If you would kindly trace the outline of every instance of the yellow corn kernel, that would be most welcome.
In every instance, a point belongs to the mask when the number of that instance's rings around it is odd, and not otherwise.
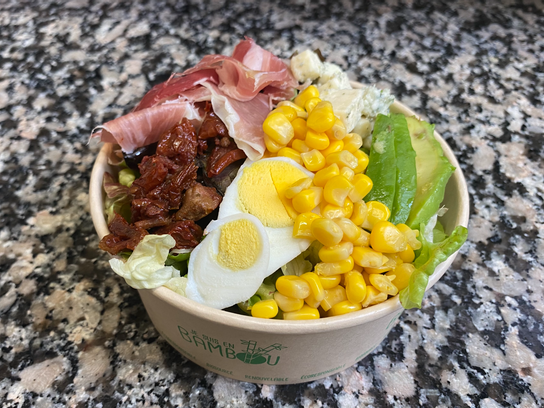
[[[360,272],[358,273],[362,273],[364,272],[364,268],[354,263],[354,266],[353,271]]]
[[[353,242],[355,246],[369,247],[370,245],[370,233],[363,229],[359,227],[361,233],[359,237],[354,241]]]
[[[315,271],[318,275],[322,276],[326,276],[342,274],[346,273],[353,270],[354,262],[353,258],[350,256],[346,259],[341,261],[328,263],[322,262],[315,265]]]
[[[291,159],[302,166],[303,162],[301,158],[300,153],[294,149],[289,147],[284,147],[277,152],[277,156],[282,157],[286,157]]]
[[[283,106],[279,106],[275,109],[270,112],[269,115],[274,114],[272,113],[278,112],[284,114],[291,123],[295,118],[297,118],[298,117],[297,110],[290,106],[284,105]]]
[[[373,186],[372,180],[365,174],[360,173],[354,176],[352,181],[353,187],[348,196],[354,203],[362,200],[371,190]]]
[[[340,169],[340,175],[344,176],[348,181],[353,182],[355,174],[355,172],[350,168],[346,166],[345,166]],[[351,201],[356,201],[361,200],[359,199],[357,200],[353,200]]]
[[[304,141],[297,138],[295,139],[293,139],[291,145],[292,148],[300,153],[306,153],[310,151],[311,150],[306,144]]]
[[[278,103],[277,107],[281,107],[285,106],[293,108],[297,113],[297,116],[303,118],[307,118],[307,113],[304,109],[303,107],[299,106],[293,102],[285,100]]]
[[[343,208],[346,199],[353,186],[344,176],[339,175],[333,177],[327,181],[324,187],[324,200],[329,203]]]
[[[362,309],[361,303],[353,303],[348,300],[340,302],[331,307],[327,314],[328,317],[344,315],[353,312],[358,311]]]
[[[306,136],[307,128],[306,121],[302,118],[297,118],[291,122],[294,132],[294,137],[298,140],[304,140]]]
[[[301,157],[304,163],[304,165],[309,171],[316,172],[324,168],[325,166],[325,158],[320,151],[314,149],[308,152],[301,153]]]
[[[354,169],[355,173],[361,173],[365,171],[367,167],[369,162],[369,158],[367,154],[361,150],[358,150],[352,153],[355,157],[357,161],[357,165]]]
[[[312,222],[311,227],[312,236],[325,246],[333,246],[339,244],[341,241],[343,236],[343,232],[337,224],[333,221],[329,219],[323,218],[317,218]]]
[[[371,286],[370,279],[369,280],[370,274],[365,271],[361,272],[361,273],[365,281],[365,284],[368,286],[366,287]]]
[[[318,301],[315,297],[313,293],[309,293],[311,294],[306,298],[304,299],[304,303],[312,308],[313,308],[317,309],[320,305],[321,301]],[[323,298],[325,293],[323,289],[322,293],[323,295]]]
[[[395,225],[388,221],[379,221],[373,226],[370,238],[370,244],[373,249],[379,252],[391,254],[405,250],[407,245],[406,238],[405,236]]]
[[[398,253],[395,253],[391,254],[386,254],[387,259],[388,258],[395,263],[395,266],[400,264],[403,263],[403,262]]]
[[[353,223],[349,218],[345,217],[339,217],[332,220],[342,229],[343,233],[343,240],[352,243],[357,240],[360,236],[362,230]]]
[[[413,262],[415,258],[415,254],[414,251],[410,245],[407,245],[406,249],[404,251],[400,251],[398,254],[400,259],[404,262],[409,263]]]
[[[355,246],[352,253],[352,256],[356,264],[365,268],[377,268],[382,266],[388,259],[378,252],[368,247]]]
[[[345,145],[344,149],[349,151],[349,152],[353,153],[359,150],[361,147],[363,143],[362,137],[359,134],[355,133],[350,133],[345,136],[344,141]]]
[[[298,299],[303,299],[307,297],[310,293],[310,288],[307,282],[299,277],[294,275],[285,275],[279,277],[276,282],[276,287],[277,291],[286,296]]]
[[[321,202],[323,194],[323,188],[319,187],[311,187],[304,190],[294,196],[292,200],[292,205],[295,210],[299,213],[311,212],[317,205]]]
[[[326,134],[317,132],[311,129],[308,129],[306,135],[305,142],[307,146],[313,149],[322,150],[326,149],[330,145],[330,141]]]
[[[331,289],[339,285],[342,277],[344,275],[338,274],[340,275],[327,275],[329,276],[322,275],[318,275],[324,289],[327,290]]]
[[[361,273],[353,270],[344,275],[345,283],[346,294],[349,301],[353,303],[361,303],[365,299],[366,293],[366,284],[364,278]]]
[[[422,245],[421,242],[416,238],[420,235],[418,230],[413,230],[405,224],[398,224],[397,227],[402,233],[406,236],[407,242],[412,248],[412,249],[416,250],[420,249]]]
[[[397,264],[395,260],[387,258],[387,256],[384,256],[384,261],[385,261],[383,265],[379,267],[366,267],[364,268],[365,272],[369,273],[370,274],[380,274],[386,272],[395,268]]]
[[[370,285],[368,286],[367,287],[367,293],[363,302],[362,303],[363,308],[380,303],[386,300],[387,300],[388,296],[385,292],[381,292],[374,287]]]
[[[357,158],[349,151],[343,150],[343,151],[330,154],[326,157],[327,166],[336,162],[340,168],[346,166],[352,169],[356,168],[358,164]]]
[[[289,312],[283,314],[283,320],[303,320],[320,319],[320,314],[318,308],[313,308],[305,304],[301,309],[297,311]]]
[[[321,187],[324,187],[327,181],[336,176],[339,175],[339,168],[337,164],[332,164],[318,171],[315,175],[313,181],[314,185]]]
[[[376,201],[370,201],[366,203],[367,209],[367,216],[365,220],[362,225],[363,229],[371,230],[376,223],[380,221],[387,221],[391,214],[390,209],[386,206],[380,202]]]
[[[294,103],[301,107],[304,107],[308,99],[316,97],[319,97],[319,92],[316,86],[312,85],[311,85],[306,88],[306,89],[299,93],[295,99],[294,98]]]
[[[353,204],[354,204],[353,213],[351,217],[350,218],[354,223],[355,225],[360,226],[364,223],[366,219],[368,214],[368,210],[367,205],[364,201],[360,200],[361,201],[354,201]]]
[[[274,299],[270,299],[266,300],[262,300],[254,304],[251,309],[251,313],[253,317],[263,318],[267,319],[274,318],[278,313],[278,305]]]
[[[290,121],[283,113],[279,112],[274,112],[267,117],[263,123],[263,130],[265,134],[269,136],[272,140],[278,144],[283,146],[287,145],[294,136],[294,129]]]
[[[314,220],[321,218],[319,215],[311,212],[306,212],[298,215],[295,219],[293,230],[293,237],[297,238],[301,238],[314,239],[314,237],[311,230],[311,226]]]
[[[325,295],[324,289],[318,275],[313,272],[308,272],[301,275],[300,277],[306,281],[310,287],[311,293],[316,301],[321,302]]]
[[[273,140],[266,134],[264,136],[265,147],[266,145],[267,150],[273,153],[276,153],[284,147],[286,146],[279,144]]]
[[[322,150],[322,154],[326,157],[331,154],[339,152],[343,150],[343,141],[339,140],[332,140],[327,148]]]
[[[343,301],[347,300],[346,292],[344,287],[339,285],[331,289],[326,290],[325,296],[321,303],[321,308],[326,311],[330,310],[332,306]]]
[[[327,135],[332,139],[341,140],[346,136],[346,129],[344,124],[340,119],[336,118],[335,117],[335,122],[332,127],[332,128],[326,131]]]
[[[344,260],[348,258],[351,254],[353,250],[353,244],[350,242],[343,242],[339,244],[331,247],[323,246],[319,251],[319,257],[322,262],[335,262]]]
[[[344,202],[344,207],[343,205],[345,219],[346,218],[350,218],[352,215],[354,206],[352,201],[348,198],[346,198]]]
[[[295,182],[289,187],[284,191],[284,196],[289,199],[291,199],[296,195],[302,191],[302,190],[310,188],[310,187],[312,183],[312,179],[308,177],[305,177],[300,179]]]
[[[415,269],[414,265],[410,263],[402,263],[392,270],[384,274],[389,277],[394,276],[394,279],[390,282],[397,287],[399,291],[402,290],[408,286],[410,278],[412,274]]]
[[[389,295],[394,296],[398,293],[398,288],[390,281],[394,279],[393,275],[387,276],[380,274],[370,274],[369,278],[371,285],[377,289],[381,292]]]
[[[317,105],[319,103],[322,101],[319,97],[313,97],[315,98],[311,98],[306,101],[305,106],[306,111],[308,114],[308,118],[309,116],[309,115]]]
[[[284,312],[292,312],[298,310],[302,308],[304,304],[304,300],[300,299],[292,298],[284,295],[277,291],[274,294],[274,299],[280,309]]]
[[[331,129],[335,123],[336,119],[333,110],[332,104],[327,101],[322,101],[317,103],[313,109],[309,111],[307,108],[308,114],[307,124],[308,128],[312,129],[317,132],[324,132]]]

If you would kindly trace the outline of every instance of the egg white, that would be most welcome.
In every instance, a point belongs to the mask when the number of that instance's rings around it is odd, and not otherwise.
[[[275,228],[264,226],[270,243],[270,261],[267,270],[267,276],[271,274],[284,265],[293,259],[309,247],[312,241],[307,239],[293,238],[293,226]],[[226,191],[219,209],[218,220],[236,214],[247,214],[240,206],[238,183],[243,174],[244,169],[255,163],[254,161],[246,160],[238,172],[236,177]],[[280,161],[287,162],[303,172],[313,180],[314,174],[303,167],[291,159],[284,157],[275,157],[260,160],[257,162],[268,161]]]
[[[230,216],[211,222],[206,229],[207,234],[204,240],[192,251],[188,265],[187,285],[185,289],[186,297],[202,304],[219,309],[226,308],[248,299],[255,293],[263,281],[268,275],[268,268],[270,253],[268,236],[262,223],[255,217],[249,214],[235,214]],[[217,260],[217,255],[219,251],[219,242],[221,235],[221,226],[233,221],[242,219],[250,221],[256,228],[261,243],[260,254],[254,254],[258,257],[251,267],[241,270],[232,270],[219,264]]]

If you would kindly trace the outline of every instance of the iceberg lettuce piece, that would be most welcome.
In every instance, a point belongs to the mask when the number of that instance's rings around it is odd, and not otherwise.
[[[165,266],[165,262],[169,254],[169,250],[176,245],[175,239],[169,235],[155,235],[151,234],[145,236],[125,262],[117,258],[113,258],[109,262],[114,272],[124,278],[128,285],[136,289],[152,289],[163,285],[173,278],[180,277],[180,271],[172,266]]]
[[[174,277],[164,284],[164,286],[170,289],[176,293],[180,295],[186,297],[185,292],[187,285],[188,280],[187,277]]]

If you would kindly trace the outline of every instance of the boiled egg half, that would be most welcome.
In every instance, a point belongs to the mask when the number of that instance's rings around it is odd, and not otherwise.
[[[266,276],[270,256],[268,236],[262,223],[255,217],[249,214],[235,214],[210,223],[206,229],[206,237],[193,251],[189,259],[187,281],[185,293],[188,298],[203,304],[219,309],[225,308],[246,300],[252,296],[257,290]]]
[[[236,177],[226,191],[220,207],[217,221],[210,223],[205,232],[206,237],[192,252],[188,267],[188,280],[186,292],[188,298],[215,308],[224,308],[249,299],[257,290],[265,278],[300,254],[309,247],[312,241],[293,237],[293,226],[297,213],[284,197],[285,190],[298,180],[308,177],[313,179],[313,174],[289,158],[276,157],[253,161],[247,160],[241,167]]]

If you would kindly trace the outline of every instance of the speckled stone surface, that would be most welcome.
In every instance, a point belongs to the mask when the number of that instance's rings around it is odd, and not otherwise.
[[[0,405],[4,407],[138,407],[142,406],[247,407],[410,407],[532,407],[544,404],[544,213],[543,208],[544,148],[544,7],[541,1],[501,0],[486,6],[481,1],[439,2],[388,0],[379,4],[354,6],[348,1],[302,1],[272,5],[215,1],[208,8],[201,2],[129,2],[74,0],[63,2],[0,0]],[[100,252],[88,209],[88,181],[99,144],[86,142],[93,127],[129,111],[149,87],[198,62],[205,53],[228,53],[244,34],[283,58],[296,49],[320,48],[328,60],[344,67],[353,79],[391,89],[397,98],[433,122],[455,151],[467,178],[472,201],[469,239],[451,269],[427,295],[422,309],[407,311],[379,348],[353,367],[322,380],[292,386],[263,386],[230,380],[207,371],[184,359],[156,333],[137,294],[109,269],[107,255]]]

